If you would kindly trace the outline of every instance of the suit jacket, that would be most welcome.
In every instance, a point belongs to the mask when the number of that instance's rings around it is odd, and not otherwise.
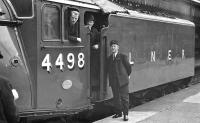
[[[111,87],[113,87],[113,83],[115,83],[117,78],[117,82],[118,82],[120,87],[125,86],[123,85],[128,85],[129,81],[129,76],[132,70],[131,67],[130,63],[128,61],[127,56],[126,56],[123,54],[118,53],[113,61],[113,55],[109,56],[107,65],[108,65],[107,67],[108,71],[107,69],[109,79],[109,83]]]
[[[90,33],[90,38],[91,44],[92,46],[96,44],[99,44],[100,42],[100,33],[98,31],[95,27],[92,27]]]
[[[0,122],[5,123],[3,122],[8,123],[17,123],[16,107],[15,106],[14,101],[14,97],[12,93],[12,88],[10,82],[5,79],[0,78]]]
[[[74,25],[70,24],[69,24],[68,28],[70,29],[68,29],[69,33],[68,31],[69,36],[69,40],[72,41],[78,42],[77,41],[78,36],[79,38],[79,31],[78,33],[79,29],[78,23],[77,21]]]

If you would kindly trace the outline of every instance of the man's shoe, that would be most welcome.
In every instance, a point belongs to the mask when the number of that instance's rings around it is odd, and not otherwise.
[[[124,115],[124,119],[122,120],[127,121],[128,121],[128,115]]]
[[[120,114],[116,114],[111,118],[115,118],[122,117],[122,116],[121,112]]]

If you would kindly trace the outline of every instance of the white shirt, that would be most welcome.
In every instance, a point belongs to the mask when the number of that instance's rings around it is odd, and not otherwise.
[[[118,53],[119,52],[117,52],[113,54],[113,61],[115,59]]]
[[[115,58],[116,57],[118,53],[117,51],[116,53],[114,53]]]

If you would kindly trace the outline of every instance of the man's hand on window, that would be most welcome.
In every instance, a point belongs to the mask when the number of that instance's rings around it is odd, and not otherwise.
[[[96,45],[93,45],[93,49],[99,49],[99,45],[98,44],[94,44]]]
[[[77,41],[81,43],[82,42],[81,38],[77,38]]]

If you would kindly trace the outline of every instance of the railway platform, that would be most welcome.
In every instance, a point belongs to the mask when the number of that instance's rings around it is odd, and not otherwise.
[[[123,120],[122,116],[121,118],[113,119],[112,116],[106,118],[101,120],[96,121],[95,123],[124,123],[122,122],[131,123],[200,123],[200,84],[196,84],[189,87],[179,91],[154,100],[139,106],[135,107],[134,108],[129,110],[129,121],[123,121]]]

